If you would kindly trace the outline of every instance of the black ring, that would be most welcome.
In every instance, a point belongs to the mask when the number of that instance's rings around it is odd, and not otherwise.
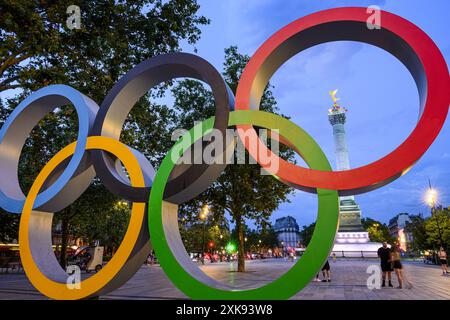
[[[228,148],[234,148],[234,142],[227,144],[225,140],[230,110],[234,109],[234,95],[218,71],[207,61],[195,55],[186,53],[172,53],[157,56],[139,64],[122,77],[109,92],[101,105],[92,130],[92,135],[105,136],[119,139],[123,124],[128,114],[136,102],[153,87],[163,82],[182,77],[193,78],[207,83],[211,88],[216,106],[214,128],[220,131],[224,137],[222,154],[217,156],[230,155]],[[226,160],[216,164],[208,164],[204,163],[178,166],[173,172],[165,191],[164,200],[179,204],[191,199],[208,188],[223,171],[226,165]],[[148,160],[141,154],[138,159],[146,177],[146,187],[132,188],[122,173],[118,172],[114,157],[100,150],[92,150],[92,158],[96,173],[105,186],[114,194],[130,201],[139,202],[148,202],[154,170]],[[208,144],[204,143],[203,148]]]

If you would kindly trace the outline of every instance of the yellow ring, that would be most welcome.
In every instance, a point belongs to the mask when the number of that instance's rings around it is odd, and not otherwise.
[[[121,244],[111,260],[105,266],[102,270],[89,278],[81,282],[81,289],[69,289],[66,284],[54,281],[48,278],[40,271],[33,258],[29,244],[29,222],[35,200],[43,184],[47,178],[59,163],[75,153],[76,141],[63,149],[59,152],[49,161],[38,175],[29,192],[24,205],[20,221],[19,234],[19,242],[20,254],[24,270],[33,286],[42,293],[51,298],[56,299],[82,299],[93,295],[107,285],[112,279],[121,269],[126,262],[131,253],[136,242],[142,225],[145,212],[145,203],[133,203],[130,221],[125,235]],[[144,178],[137,160],[130,150],[126,146],[115,139],[101,136],[96,136],[87,138],[86,149],[100,149],[111,153],[119,158],[129,173],[131,184],[134,187],[145,187]]]

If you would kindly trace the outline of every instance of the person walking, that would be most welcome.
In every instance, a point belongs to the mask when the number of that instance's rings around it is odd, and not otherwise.
[[[293,261],[295,261],[294,257],[295,259],[294,252],[290,252],[289,255],[289,261],[295,262]]]
[[[330,271],[330,266],[328,260],[328,258],[322,268],[322,273],[324,280],[323,278],[322,282],[331,282]]]
[[[378,248],[377,254],[380,260],[380,264],[382,272],[382,287],[385,287],[386,276],[387,274],[388,280],[388,285],[389,287],[393,287],[391,280],[392,267],[390,261],[391,255],[391,251],[388,247],[388,246],[387,242],[383,242],[382,247]]]
[[[445,251],[443,247],[440,247],[439,256],[440,263],[443,275],[449,274],[448,270],[447,257],[446,251]]]

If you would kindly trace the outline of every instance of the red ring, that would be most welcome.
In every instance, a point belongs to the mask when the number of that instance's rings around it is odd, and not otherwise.
[[[257,109],[264,89],[273,73],[288,59],[306,48],[322,43],[339,40],[354,40],[373,44],[391,53],[405,64],[415,79],[418,89],[423,112],[415,128],[405,141],[396,149],[384,157],[370,164],[349,170],[329,172],[309,169],[289,163],[280,158],[278,171],[272,173],[284,181],[291,183],[307,191],[314,192],[316,188],[338,190],[340,195],[360,194],[378,188],[396,179],[404,173],[425,153],[439,133],[447,116],[450,99],[450,79],[446,63],[441,53],[429,36],[411,22],[389,12],[381,11],[381,30],[369,30],[366,25],[369,15],[364,8],[351,7],[332,9],[318,12],[299,19],[289,24],[272,35],[253,55],[243,72],[236,93],[236,110]],[[243,139],[245,135],[252,135],[254,139],[257,133],[251,125],[240,125],[236,127],[250,132],[241,132],[240,136],[249,152],[261,166],[270,171],[270,167],[259,161],[259,155],[269,151],[259,139],[257,148],[249,148],[248,142],[253,139]],[[252,150],[260,150],[263,152],[252,152]]]

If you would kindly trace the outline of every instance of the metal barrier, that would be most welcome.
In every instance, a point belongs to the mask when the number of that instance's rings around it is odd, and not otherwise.
[[[333,257],[334,254],[336,258],[378,258],[377,252],[375,251],[333,251],[330,253],[330,257]],[[297,255],[302,256],[304,251],[297,251]]]
[[[332,251],[330,255],[331,256],[333,256],[334,253],[337,256],[335,257],[344,258],[378,258],[377,252],[371,251]]]

